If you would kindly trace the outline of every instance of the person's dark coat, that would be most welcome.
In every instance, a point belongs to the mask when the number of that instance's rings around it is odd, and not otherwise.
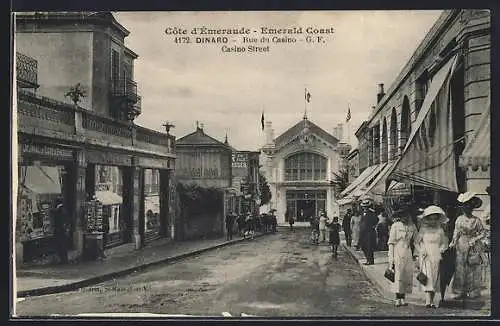
[[[377,240],[376,237],[376,231],[375,229],[378,223],[378,218],[373,210],[370,209],[362,213],[361,217],[360,226],[360,235],[359,244],[361,248],[369,249],[373,250],[375,248]]]

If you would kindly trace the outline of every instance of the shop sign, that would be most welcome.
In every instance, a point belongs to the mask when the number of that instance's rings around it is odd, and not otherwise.
[[[232,156],[232,167],[235,168],[247,168],[248,164],[248,154],[246,153],[233,153]]]
[[[120,154],[122,153],[111,152],[103,150],[102,151],[98,150],[88,150],[86,153],[87,162],[92,163],[104,165],[132,166],[132,158],[130,155]]]
[[[22,148],[21,153],[29,155],[36,155],[64,160],[74,160],[73,150],[49,145],[47,144],[22,144]]]
[[[166,169],[170,168],[169,159],[165,158],[161,159],[144,157],[138,157],[138,165],[142,167],[149,168]]]
[[[111,184],[109,183],[100,183],[95,185],[95,190],[98,191],[111,191]]]

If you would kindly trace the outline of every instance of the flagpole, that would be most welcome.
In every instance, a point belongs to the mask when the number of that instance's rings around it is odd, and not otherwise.
[[[307,117],[307,88],[305,88],[304,91],[304,119],[308,118]]]
[[[347,124],[347,144],[350,145],[350,141],[349,143],[350,137],[350,128],[349,130],[350,122],[350,118],[351,120],[350,113],[351,115],[350,110],[350,105],[348,102],[348,106],[349,118],[346,124]]]

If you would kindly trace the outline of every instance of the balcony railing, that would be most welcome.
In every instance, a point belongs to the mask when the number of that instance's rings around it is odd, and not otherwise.
[[[38,62],[34,59],[16,51],[16,78],[18,83],[18,87],[23,88],[39,88],[38,81]]]
[[[138,96],[137,83],[129,78],[122,78],[114,81],[113,80],[112,87],[113,96],[118,97],[125,98],[129,102],[135,104],[140,100],[140,96]]]
[[[37,95],[28,91],[18,90],[18,121],[19,131],[32,134],[36,136],[49,134],[53,137],[60,137],[66,139],[72,134],[91,139],[130,146],[145,150],[159,152],[163,154],[173,153],[175,137],[170,135],[135,125],[131,125],[103,115],[73,105]]]

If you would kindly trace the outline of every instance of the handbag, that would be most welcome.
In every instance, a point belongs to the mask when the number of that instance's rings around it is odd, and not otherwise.
[[[384,274],[384,277],[390,281],[390,282],[394,282],[395,280],[395,273],[393,269],[394,269],[394,265],[393,263],[393,268],[391,269],[387,268]]]
[[[416,277],[416,278],[423,286],[427,285],[428,279],[427,275],[421,270],[420,270]],[[422,260],[421,266],[425,266],[424,262]]]
[[[477,247],[479,246],[471,246],[468,251],[467,258],[467,264],[472,266],[476,266],[482,264],[482,257],[480,252]]]

